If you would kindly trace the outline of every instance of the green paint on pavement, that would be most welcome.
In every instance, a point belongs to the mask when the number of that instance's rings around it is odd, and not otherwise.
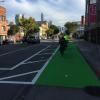
[[[100,82],[97,78],[95,74],[85,60],[78,50],[74,43],[70,43],[68,48],[67,48],[63,57],[60,55],[59,51],[57,52],[53,58],[44,71],[37,81],[36,84],[41,85],[58,86],[68,87],[77,88],[82,88],[86,86],[90,86],[94,85],[96,86],[100,86]]]

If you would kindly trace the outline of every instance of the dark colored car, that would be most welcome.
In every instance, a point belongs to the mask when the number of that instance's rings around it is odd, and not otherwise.
[[[3,40],[3,43],[1,44],[5,45],[10,44],[14,44],[14,41],[7,39]]]
[[[38,38],[33,37],[35,36],[27,36],[29,37],[24,37],[22,41],[23,43],[27,42],[25,43],[33,43],[31,44],[36,43],[40,43],[40,39]]]
[[[1,44],[5,45],[9,44],[9,40],[7,39],[3,40],[3,43]]]

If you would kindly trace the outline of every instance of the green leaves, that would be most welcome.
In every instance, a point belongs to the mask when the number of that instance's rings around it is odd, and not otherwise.
[[[31,35],[39,31],[39,27],[35,21],[35,19],[31,17],[27,18],[29,19],[22,17],[20,20],[19,24],[17,25],[11,25],[9,30],[8,31],[8,35],[15,35],[18,31],[19,33],[19,29],[22,28],[25,34],[26,35],[30,34]]]
[[[57,26],[53,25],[52,24],[49,28],[49,30],[47,30],[48,37],[49,36],[51,36],[59,33],[59,30]]]
[[[25,33],[26,33],[26,35],[30,33],[28,32],[31,30],[33,32],[29,34],[33,34],[34,34],[34,33],[39,31],[39,27],[35,21],[35,19],[31,17],[27,18],[29,19],[23,18],[21,19],[20,24],[23,28]]]
[[[19,27],[16,25],[11,25],[9,30],[8,31],[8,35],[15,35],[18,31],[19,33]]]
[[[75,22],[66,22],[64,26],[69,30],[67,31],[71,33],[76,32],[77,28],[78,28],[78,24]]]
[[[57,26],[53,25],[51,25],[50,28],[51,29],[53,30],[53,34],[58,34],[59,32],[59,30]]]

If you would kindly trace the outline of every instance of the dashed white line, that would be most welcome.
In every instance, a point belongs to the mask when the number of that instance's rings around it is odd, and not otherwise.
[[[52,55],[49,59],[45,64],[40,70],[37,70],[37,71],[32,71],[32,72],[22,73],[23,74],[13,75],[13,76],[3,77],[3,78],[0,78],[1,81],[0,81],[0,83],[8,83],[8,84],[30,84],[32,85],[35,84],[35,82],[36,82],[40,75],[42,74],[43,71],[43,72],[47,65],[48,65],[48,63],[49,63],[53,56],[54,56],[58,49],[60,48],[58,47],[53,54],[52,53],[38,54],[45,50],[45,49],[48,49],[50,46],[48,46],[25,60],[21,62],[15,66],[9,69],[9,68],[5,68],[3,70],[12,70],[20,66],[21,64],[35,63],[36,62],[46,61],[46,60],[33,61],[33,62],[30,61],[28,62],[26,62],[27,61],[36,56],[36,55],[49,55],[49,54],[52,54]],[[39,73],[36,75],[35,78],[32,80],[32,82],[19,82],[19,81],[2,81],[6,79],[15,78],[15,77],[25,76],[25,75],[32,74],[32,73]],[[24,49],[23,50],[24,50]],[[20,50],[19,50],[20,51]],[[16,51],[17,52],[17,51]],[[26,63],[25,62],[26,62]]]
[[[0,70],[6,71],[7,70],[12,70],[9,68],[0,68]]]
[[[30,47],[27,47],[23,49],[11,51],[0,55],[0,57],[10,54],[20,51],[27,49],[33,46],[28,46]]]
[[[31,47],[32,47],[34,46],[29,46],[23,49],[17,50],[16,50],[2,54],[1,53],[0,57],[5,56],[5,55],[14,53],[20,51],[27,49]],[[13,70],[10,68],[0,68],[0,70]]]
[[[36,53],[28,58],[19,63],[11,68],[11,70],[13,70],[23,64],[25,64],[23,63],[29,60],[37,55],[43,51],[50,47],[50,45],[45,48]]]
[[[39,71],[32,81],[33,84],[35,84],[38,79],[48,64],[56,53],[58,51],[59,47],[58,45],[58,47],[52,55],[45,64]]]
[[[30,82],[25,82],[13,81],[0,81],[1,85],[2,83],[5,84],[3,83],[8,84],[20,84],[25,85],[23,84],[28,85],[32,85],[34,83]]]
[[[36,70],[38,71],[35,71],[24,73],[16,75],[14,75],[6,77],[0,78],[0,80],[3,80],[13,78],[21,76],[29,75],[30,74],[38,72],[40,70]]]
[[[40,60],[38,61],[31,61],[23,63],[24,64],[29,64],[33,63],[44,62],[48,60]]]

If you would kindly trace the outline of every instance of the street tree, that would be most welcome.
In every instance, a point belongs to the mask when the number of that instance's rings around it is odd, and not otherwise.
[[[59,33],[59,28],[55,25],[51,25],[50,28],[53,32],[53,36],[54,35]]]
[[[75,22],[66,22],[64,26],[66,26],[64,27],[68,29],[66,30],[70,33],[72,33],[76,32],[77,28],[78,28],[78,24]]]
[[[50,37],[59,33],[59,28],[55,25],[50,25],[49,29],[46,31],[47,35]]]
[[[16,25],[11,25],[9,30],[8,31],[8,35],[15,35],[18,31],[19,33],[19,27]]]
[[[28,19],[26,18],[22,18],[20,22],[20,26],[23,27],[23,30],[26,36],[30,31],[33,32],[29,34],[32,34],[34,34],[34,33],[39,31],[39,27],[36,22],[34,18],[30,17]]]

